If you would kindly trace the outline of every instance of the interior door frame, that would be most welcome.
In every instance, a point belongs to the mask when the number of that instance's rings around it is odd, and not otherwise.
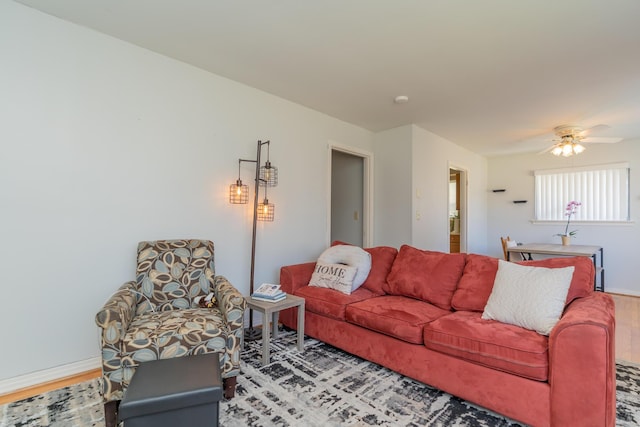
[[[355,156],[363,159],[363,210],[362,214],[363,232],[363,247],[373,247],[373,241],[373,153],[365,150],[340,144],[329,140],[327,153],[328,159],[327,182],[327,234],[326,236],[327,246],[331,244],[331,203],[332,199],[331,192],[332,160],[332,153],[334,150]]]
[[[449,182],[450,170],[452,169],[460,172],[460,252],[467,253],[468,221],[469,214],[468,209],[468,183],[469,179],[468,172],[468,168],[452,162],[449,162],[447,170],[447,205],[448,207],[449,193],[449,188],[448,184]],[[448,230],[449,225],[448,208],[447,211],[446,225]]]

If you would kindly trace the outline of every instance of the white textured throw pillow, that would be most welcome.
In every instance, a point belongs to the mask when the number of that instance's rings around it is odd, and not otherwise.
[[[362,285],[368,276],[371,268],[371,254],[358,246],[344,245],[335,245],[325,250],[318,259],[318,262],[333,264],[344,264],[356,268],[357,272],[353,282],[352,292]]]
[[[320,287],[333,289],[349,295],[353,289],[353,281],[357,272],[357,268],[341,264],[331,264],[318,261],[314,269],[309,285],[310,286]]]
[[[495,320],[533,330],[543,335],[548,335],[558,321],[564,309],[565,302],[575,267],[555,268],[532,267],[499,260],[498,269],[491,294],[483,312],[482,318]]]

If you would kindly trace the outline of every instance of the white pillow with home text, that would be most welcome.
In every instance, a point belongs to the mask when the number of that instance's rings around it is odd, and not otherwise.
[[[350,295],[354,289],[354,279],[358,270],[354,267],[342,264],[334,264],[317,261],[314,271],[308,285],[318,287],[333,289],[348,295]]]
[[[353,291],[362,285],[369,275],[371,268],[371,254],[358,246],[346,245],[334,245],[325,250],[318,258],[318,262],[336,264],[344,264],[353,267],[357,269],[356,275],[353,280]]]

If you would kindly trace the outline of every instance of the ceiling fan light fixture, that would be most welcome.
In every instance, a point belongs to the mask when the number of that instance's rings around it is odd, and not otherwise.
[[[579,154],[585,151],[585,147],[574,140],[575,139],[563,137],[563,140],[551,150],[552,155],[567,157],[571,156],[575,154]]]
[[[609,128],[609,126],[603,124],[584,129],[576,125],[564,125],[558,126],[553,129],[556,135],[560,139],[554,139],[555,144],[542,152],[544,153],[551,152],[552,155],[567,157],[584,152],[587,148],[581,143],[615,143],[624,139],[617,137],[606,137],[589,135],[592,132]]]
[[[558,145],[559,146],[555,146],[552,150],[551,153],[556,156],[560,156],[561,155],[563,151],[561,147]]]

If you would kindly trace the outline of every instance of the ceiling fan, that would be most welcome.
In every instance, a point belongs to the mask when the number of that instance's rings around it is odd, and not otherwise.
[[[581,144],[598,143],[616,143],[624,139],[617,137],[609,137],[589,136],[590,134],[602,129],[609,129],[608,125],[599,125],[586,129],[580,127],[575,125],[562,125],[554,128],[554,133],[560,139],[554,139],[555,144],[545,149],[542,153],[550,152],[557,156],[562,156],[566,157],[583,152],[586,148]]]

